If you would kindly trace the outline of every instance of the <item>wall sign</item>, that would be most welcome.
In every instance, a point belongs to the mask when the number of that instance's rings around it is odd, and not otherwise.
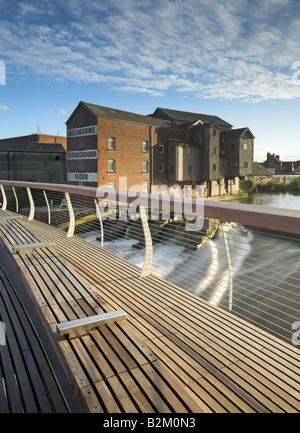
[[[96,135],[97,133],[97,125],[92,125],[94,126],[87,126],[78,128],[68,129],[67,132],[67,137],[70,138],[86,136],[92,135]]]
[[[97,173],[93,173],[75,172],[68,172],[67,175],[67,179],[68,181],[87,182],[97,182],[98,178],[98,177]]]
[[[97,159],[97,150],[95,149],[91,149],[93,150],[88,150],[72,151],[68,151],[67,154],[67,159],[70,160],[79,160],[84,159],[82,160],[89,159]]]

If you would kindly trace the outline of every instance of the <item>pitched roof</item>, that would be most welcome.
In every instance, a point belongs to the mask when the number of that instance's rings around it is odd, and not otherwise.
[[[98,118],[108,119],[141,124],[152,126],[168,128],[174,129],[179,127],[166,120],[160,119],[125,111],[108,107],[98,105],[80,101],[76,108],[72,114],[66,122],[67,125],[79,106],[82,105]]]
[[[226,131],[224,131],[220,132],[220,137],[222,138],[235,136],[238,137],[242,136],[246,131],[254,138],[254,136],[248,127],[244,127],[244,128],[233,129]]]
[[[182,111],[158,107],[155,112],[150,116],[157,117],[161,114],[165,115],[169,120],[176,121],[187,122],[185,123],[191,122],[195,122],[200,119],[204,124],[211,123],[216,123],[223,126],[233,126],[217,116],[197,113],[191,112]]]
[[[271,176],[272,174],[271,172],[260,163],[256,162],[253,162],[252,165],[252,175],[255,176]]]

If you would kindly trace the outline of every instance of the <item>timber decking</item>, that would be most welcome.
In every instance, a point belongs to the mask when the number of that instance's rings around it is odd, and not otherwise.
[[[2,228],[2,235],[8,244],[26,236],[28,242],[53,241],[56,248],[35,252],[30,256],[15,259],[35,297],[40,313],[45,317],[45,323],[66,359],[78,395],[90,412],[178,412],[300,412],[299,350],[240,319],[157,277],[152,276],[140,278],[140,268],[78,237],[66,238],[66,233],[37,221],[23,222],[10,222],[14,227],[9,234]],[[121,309],[127,312],[127,321],[99,327],[88,336],[69,341],[64,338],[58,338],[55,327],[58,322]]]
[[[0,387],[0,413],[50,413],[57,412],[61,413],[68,412],[67,407],[62,396],[55,378],[35,332],[23,306],[18,297],[13,287],[2,269],[0,267],[0,319],[5,325],[5,344],[0,345],[0,372],[1,376]]]

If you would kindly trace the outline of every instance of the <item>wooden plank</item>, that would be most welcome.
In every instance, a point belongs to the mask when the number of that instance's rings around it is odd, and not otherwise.
[[[18,339],[18,344],[22,354],[26,368],[28,374],[38,402],[39,411],[43,412],[52,412],[53,409],[62,413],[67,411],[66,406],[53,374],[46,359],[36,335],[29,320],[12,287],[2,271],[0,269],[0,275],[1,279],[5,284],[6,293],[10,296],[6,300],[6,307],[10,302],[13,306],[14,310],[10,311],[10,316],[14,326],[14,331]],[[20,338],[24,331],[26,338]],[[18,325],[21,323],[22,327]]]
[[[126,369],[131,370],[137,366],[137,362],[127,347],[122,344],[116,337],[114,333],[112,332],[111,328],[107,326],[103,326],[101,329],[101,334],[109,344],[109,346],[113,349],[114,355],[113,359],[116,361],[118,358],[118,365],[121,360],[121,365],[126,367]],[[109,362],[112,362],[111,358]],[[141,358],[144,359],[146,358]]]
[[[205,413],[213,412],[214,413],[239,413],[244,412],[237,406],[240,404],[245,405],[236,396],[233,403],[230,399],[232,393],[228,390],[224,391],[224,389],[212,386],[206,379],[202,377],[202,378],[197,380],[197,382],[192,382],[188,385],[187,393],[190,388],[194,395],[198,396],[199,402],[202,406]],[[254,410],[249,407],[247,407],[246,413],[254,413]]]
[[[9,412],[16,413],[23,413],[24,411],[17,384],[15,378],[15,374],[13,366],[13,362],[10,356],[7,346],[0,346],[0,366],[2,367],[2,371],[5,388],[6,399],[9,410]]]
[[[39,396],[37,400],[39,407],[42,412],[52,412],[48,397],[47,395],[34,359],[27,338],[24,333],[23,330],[27,323],[22,322],[22,328],[16,314],[15,309],[11,307],[10,302],[5,292],[3,297],[9,317],[7,315],[6,320],[11,322],[13,329],[13,333],[8,326],[7,331],[7,339],[10,339],[7,343],[10,347],[10,351],[12,355],[15,366],[19,387],[24,397],[24,404],[27,411],[32,412],[37,411],[37,403],[34,396],[35,395]]]
[[[262,393],[259,384],[256,380],[252,378],[250,382],[246,380],[247,376],[241,369],[237,368],[227,368],[222,369],[222,374],[227,377],[230,381],[232,383],[238,384],[239,388],[243,389],[243,391],[255,399],[269,411],[273,413],[282,413],[285,411],[277,405],[272,400],[268,399],[266,395],[266,390],[264,386],[264,393]],[[273,396],[273,400],[276,400],[275,396]]]
[[[113,376],[109,378],[108,377],[108,382],[113,393],[118,403],[118,405],[121,409],[122,412],[127,413],[138,413],[138,409],[137,408],[133,402],[130,395],[127,391],[122,385],[122,381],[121,383],[120,380],[117,376]]]
[[[121,413],[122,411],[110,390],[104,380],[103,380],[96,383],[95,382],[95,387],[97,391],[99,394],[102,404],[104,407],[106,412],[111,413]]]
[[[282,411],[289,412],[287,413],[299,412],[300,406],[300,402],[295,398],[286,392],[281,388],[273,381],[267,379],[266,377],[256,373],[255,377],[253,377],[253,370],[242,361],[235,365],[233,364],[228,367],[228,370],[231,370],[236,373],[240,376],[246,381],[250,384],[256,387],[261,393],[265,394],[268,399],[273,402],[277,405],[277,409],[275,408],[277,412]]]
[[[153,367],[154,366],[149,364],[145,364],[141,366],[141,367],[149,380],[151,381],[152,385],[157,391],[161,395],[171,408],[172,412],[179,413],[186,413],[188,412],[186,408],[178,398],[171,388],[168,383],[172,378],[170,375],[166,380],[168,381],[167,383],[157,372]]]
[[[127,324],[119,326],[119,325],[107,325],[112,334],[116,337],[126,351],[130,353],[131,357],[135,360],[136,364],[141,365],[154,361],[156,358],[152,351],[149,349],[145,343],[138,340],[135,335]],[[127,335],[130,335],[132,339],[129,339]]]
[[[5,323],[6,329],[6,346],[0,346],[1,350],[1,356],[3,356],[3,360],[2,364],[4,369],[5,380],[8,398],[13,412],[20,412],[27,411],[33,413],[39,412],[37,406],[24,362],[21,353],[19,349],[17,337],[16,337],[13,326],[17,326],[17,323],[13,324],[7,310],[2,305],[0,314],[3,322]],[[21,342],[21,347],[28,344],[26,343],[24,334],[22,333],[18,336]],[[1,291],[3,291],[3,284],[0,282]],[[22,332],[22,331],[19,325],[17,332]],[[27,346],[25,352],[29,348]],[[33,368],[32,363],[30,368]]]
[[[139,385],[139,386],[143,391],[144,394],[156,411],[160,413],[171,413],[172,411],[169,405],[168,405],[157,391],[157,390],[142,371],[137,367],[130,370],[132,375]]]
[[[249,394],[244,390],[236,383],[227,378],[222,372],[216,371],[213,375],[209,375],[204,378],[220,390],[223,390],[229,399],[236,404],[238,401],[240,409],[247,413],[251,412],[251,407],[254,412],[261,413],[265,413],[270,412],[265,406],[258,401],[250,394]]]
[[[171,389],[180,402],[172,407],[176,408],[175,412],[181,412],[181,403],[184,407],[183,411],[190,411],[194,413],[203,413],[203,409],[192,396],[192,395],[187,393],[184,385],[176,375],[168,368],[166,366],[161,360],[155,360],[150,366],[160,375],[167,384],[167,387]]]
[[[107,344],[99,333],[100,332],[95,332],[91,335],[88,335],[81,338],[81,340],[84,345],[87,352],[88,352],[89,356],[96,366],[99,371],[102,378],[108,378],[114,375],[116,371],[121,372],[126,370],[117,357],[118,367],[114,361],[115,355],[111,348]]]
[[[74,351],[77,355],[80,360],[82,365],[84,366],[84,370],[86,374],[90,379],[92,383],[96,382],[103,379],[103,378],[97,366],[93,361],[93,359],[80,340],[81,339],[75,339],[71,341],[71,345]]]
[[[128,371],[125,371],[121,373],[120,372],[119,377],[130,396],[133,401],[138,408],[139,412],[144,413],[153,413],[155,409],[154,408],[150,403],[136,382]]]
[[[80,397],[82,405],[84,409],[83,411],[97,414],[95,413],[105,413],[104,408],[102,404],[99,399],[99,398],[94,389],[91,385],[87,385],[87,386],[81,388],[80,391]]]
[[[243,362],[252,368],[255,373],[258,372],[264,376],[264,377],[273,382],[299,401],[300,401],[300,394],[298,389],[299,387],[299,379],[295,381],[288,378],[283,374],[279,372],[271,365],[268,366],[266,363],[259,362],[259,363],[255,360],[247,358],[243,358]]]
[[[189,384],[196,379],[207,373],[201,366],[177,346],[170,342],[168,338],[165,337],[152,340],[147,340],[147,345],[151,348],[158,358],[162,360],[185,384]]]

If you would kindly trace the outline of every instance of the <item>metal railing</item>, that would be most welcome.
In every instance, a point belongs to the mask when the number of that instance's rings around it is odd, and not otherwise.
[[[6,181],[0,181],[2,197],[2,209],[25,216],[30,220],[38,220],[56,227],[65,232],[66,237],[79,236],[130,261],[141,268],[141,278],[156,275],[198,296],[219,308],[227,309],[234,314],[292,344],[297,344],[297,324],[300,319],[300,218],[297,210],[278,209],[262,206],[169,196],[116,191],[70,185],[61,185]]]

